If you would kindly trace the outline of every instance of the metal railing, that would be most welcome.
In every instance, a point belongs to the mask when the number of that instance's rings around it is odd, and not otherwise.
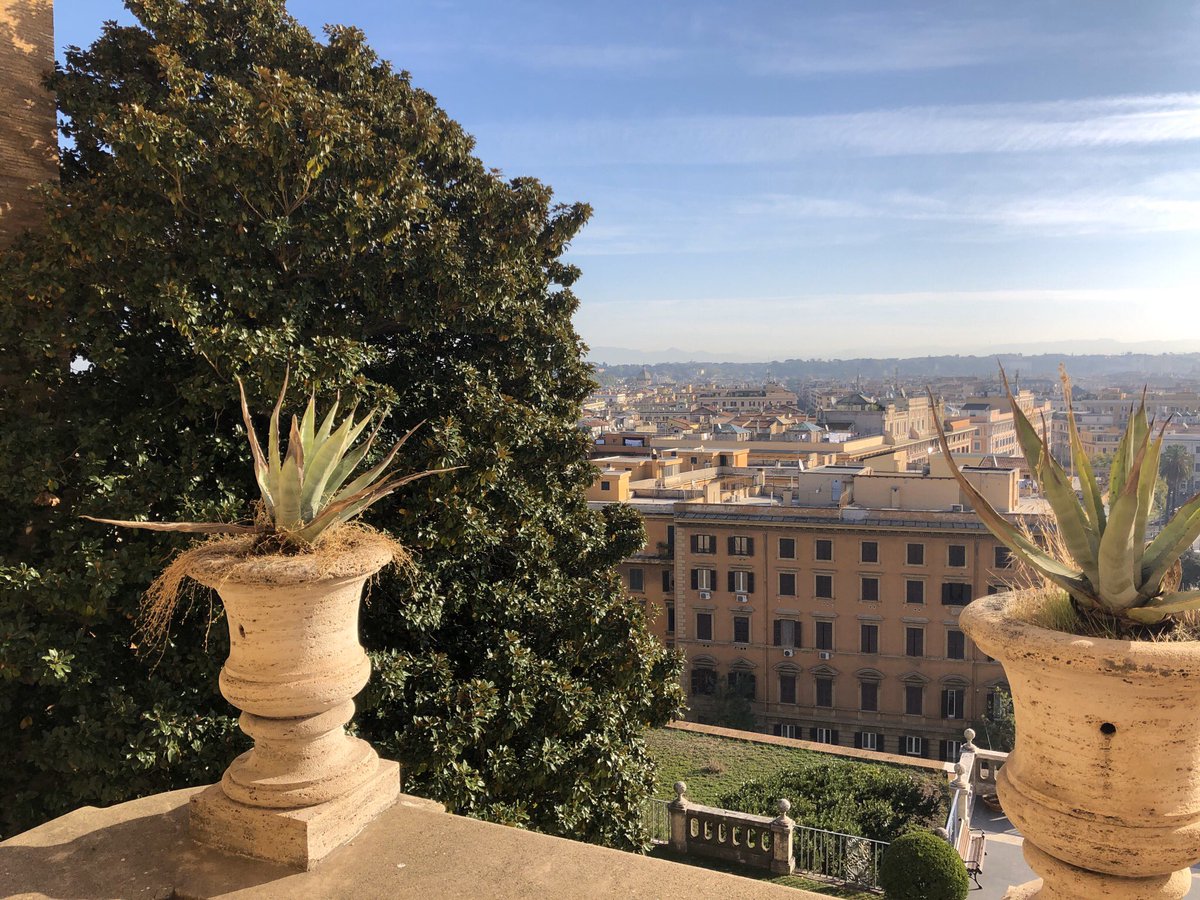
[[[653,844],[669,844],[670,836],[669,801],[662,799],[650,799],[643,808],[643,819]]]
[[[879,889],[879,863],[889,843],[862,837],[797,825],[794,829],[794,844],[797,870],[806,872],[874,889]]]

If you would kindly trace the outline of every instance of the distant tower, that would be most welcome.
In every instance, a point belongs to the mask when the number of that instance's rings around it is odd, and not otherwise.
[[[53,0],[0,0],[0,246],[7,244],[17,233],[40,222],[40,205],[32,186],[57,178],[57,143],[55,98],[42,86],[41,77],[54,68]]]
[[[644,365],[637,380],[640,385],[649,386],[653,383],[653,377],[647,365]]]

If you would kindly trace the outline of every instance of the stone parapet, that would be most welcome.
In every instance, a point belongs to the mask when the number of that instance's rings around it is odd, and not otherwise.
[[[229,855],[193,842],[188,833],[188,802],[203,788],[192,788],[149,797],[105,809],[82,808],[0,844],[0,896],[93,898],[174,896],[184,898],[234,896],[248,900],[418,897],[422,900],[469,897],[508,898],[720,897],[735,900],[778,897],[782,900],[821,900],[816,894],[701,868],[631,854],[440,812],[438,804],[405,795],[347,844],[331,852],[316,870],[300,872],[282,865]]]

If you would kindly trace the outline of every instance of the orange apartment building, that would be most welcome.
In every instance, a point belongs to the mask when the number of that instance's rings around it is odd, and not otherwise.
[[[947,761],[956,760],[964,726],[981,717],[1005,682],[1002,668],[973,646],[956,624],[961,609],[974,597],[999,589],[1007,572],[1008,554],[977,521],[951,476],[873,471],[867,467],[830,466],[808,471],[786,498],[765,485],[722,503],[699,497],[682,501],[630,492],[626,498],[645,516],[647,546],[619,567],[630,594],[645,604],[655,634],[687,655],[683,678],[693,716],[703,718],[709,698],[721,684],[750,698],[758,726],[767,733]],[[1040,512],[1039,502],[1019,498],[1016,469],[968,467],[965,471],[997,508],[1015,516]]]

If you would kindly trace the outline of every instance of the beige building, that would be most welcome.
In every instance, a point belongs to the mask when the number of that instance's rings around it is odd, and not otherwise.
[[[749,697],[760,729],[773,734],[947,761],[957,760],[963,727],[981,717],[1005,679],[1001,667],[976,649],[957,626],[959,611],[974,597],[997,590],[1008,572],[1008,553],[979,523],[952,477],[906,472],[877,472],[862,466],[827,466],[801,474],[791,494],[782,496],[767,485],[735,502],[675,501],[631,493],[629,500],[646,517],[647,547],[620,566],[630,594],[644,601],[657,636],[686,652],[684,682],[694,717],[704,719],[719,684]],[[997,508],[1014,516],[1041,511],[1019,497],[1016,469],[967,467],[967,475]]]
[[[969,423],[977,428],[970,451],[975,454],[1006,456],[1019,456],[1022,452],[1016,434],[1014,413],[1007,397],[999,396],[970,397],[960,405],[961,412],[969,417]],[[1019,390],[1016,396],[1017,406],[1027,417],[1041,438],[1048,443],[1051,439],[1053,411],[1049,401],[1038,401],[1030,390]]]
[[[54,97],[42,87],[41,77],[54,69],[53,10],[49,0],[0,0],[0,108],[4,116],[4,126],[0,131],[0,247],[22,230],[40,221],[40,208],[34,186],[57,179],[57,140]]]
[[[774,407],[795,407],[798,402],[798,394],[774,383],[767,383],[760,387],[715,388],[697,393],[696,404],[729,413],[746,413]]]

